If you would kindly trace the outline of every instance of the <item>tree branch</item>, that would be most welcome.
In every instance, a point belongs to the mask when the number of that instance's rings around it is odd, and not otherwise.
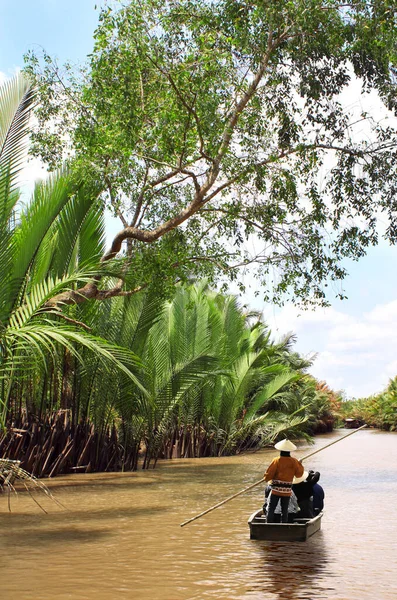
[[[142,205],[144,197],[145,189],[149,171],[149,167],[146,162],[146,169],[142,186],[142,188],[137,201],[135,210],[133,218],[130,224],[131,226],[135,226],[138,220]],[[124,227],[126,227],[127,226],[123,223]]]
[[[305,146],[301,144],[287,150],[283,150],[276,155],[271,155],[262,160],[243,169],[233,177],[224,182],[210,193],[220,173],[222,161],[230,147],[239,119],[245,108],[255,94],[265,73],[274,50],[288,37],[291,27],[287,27],[277,38],[273,40],[273,33],[269,34],[266,52],[263,56],[259,67],[247,89],[235,106],[226,123],[215,159],[211,159],[212,165],[203,184],[200,184],[197,174],[186,166],[181,164],[176,167],[149,157],[143,157],[147,161],[147,167],[144,184],[139,196],[134,216],[130,226],[125,226],[114,238],[110,248],[102,257],[101,262],[105,262],[115,257],[120,252],[123,241],[131,239],[147,244],[152,243],[179,226],[200,210],[216,196],[256,168],[280,160],[301,150],[319,148],[349,153],[360,157],[364,151],[324,144],[309,144]],[[139,227],[143,217],[142,210],[145,191],[169,180],[179,174],[184,174],[191,178],[195,189],[195,194],[193,200],[179,212],[151,230],[146,230]],[[91,298],[102,299],[108,298],[114,295],[125,295],[130,292],[123,292],[119,285],[111,290],[98,290],[98,286],[101,276],[98,276],[79,290],[66,292],[53,298],[52,302],[53,306],[59,302],[70,303],[79,303]],[[200,133],[199,120],[193,105],[186,101],[171,75],[160,68],[155,61],[151,61],[164,73],[179,99],[188,112],[195,120],[199,135],[201,151],[204,147],[204,142]],[[165,166],[172,170],[153,181],[148,181],[149,161]],[[144,213],[149,205],[149,201],[145,204]],[[251,226],[259,226],[247,220]],[[111,193],[111,188],[108,181],[108,188]],[[134,289],[130,293],[137,293]]]

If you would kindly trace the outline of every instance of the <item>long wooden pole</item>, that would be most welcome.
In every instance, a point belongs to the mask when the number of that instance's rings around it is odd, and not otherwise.
[[[181,528],[193,521],[205,515],[228,502],[233,499],[243,494],[266,481],[262,478],[249,486],[211,507],[199,514],[180,524]],[[302,462],[312,456],[327,448],[332,445],[337,443],[341,441],[368,426],[365,424],[344,436],[338,439],[307,455],[299,460]]]
[[[343,437],[333,441],[319,449],[307,455],[301,459],[300,458],[300,462],[303,462],[303,460],[306,460],[311,457],[325,449],[343,440],[361,430],[367,427],[367,424],[364,424],[364,425],[345,435]]]

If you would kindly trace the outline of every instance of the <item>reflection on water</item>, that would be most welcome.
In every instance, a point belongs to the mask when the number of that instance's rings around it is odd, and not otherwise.
[[[261,547],[260,567],[249,591],[256,593],[258,598],[263,597],[264,591],[270,597],[282,600],[291,600],[307,598],[309,594],[316,598],[327,598],[330,588],[322,589],[321,582],[328,573],[327,568],[328,563],[326,547],[323,532],[321,531],[305,543],[290,543],[290,544],[270,542]]]
[[[278,453],[268,450],[254,454],[227,458],[165,462],[150,472],[80,475],[58,478],[49,482],[51,489],[70,510],[64,511],[44,500],[49,515],[42,514],[24,493],[12,502],[13,513],[8,515],[6,498],[0,496],[0,552],[1,600],[124,600],[222,600],[389,600],[397,597],[397,557],[393,544],[397,534],[397,434],[363,430],[312,458],[306,466],[320,471],[326,495],[326,511],[320,532],[304,543],[280,543],[249,540],[247,518],[262,502],[263,489],[257,488],[183,528],[180,523],[260,478],[269,462]],[[346,432],[339,431],[316,439],[316,447],[320,447]],[[310,450],[303,444],[296,455],[305,456]]]

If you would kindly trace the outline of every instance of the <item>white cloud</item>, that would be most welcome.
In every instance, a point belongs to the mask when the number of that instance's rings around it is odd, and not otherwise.
[[[377,359],[377,353],[367,351],[356,354],[347,355],[343,354],[336,354],[329,351],[319,352],[316,362],[316,368],[317,370],[329,367],[365,367],[369,362]]]
[[[397,359],[395,359],[386,364],[384,369],[385,375],[386,373],[388,377],[393,378],[396,376],[397,372]]]
[[[13,69],[9,69],[7,70],[9,71],[5,72],[0,71],[0,85],[1,85],[18,73],[21,71],[21,67],[17,66],[16,65]]]
[[[316,378],[326,381],[333,389],[344,389],[347,395],[357,397],[366,396],[380,392],[387,386],[389,379],[397,375],[397,301],[393,300],[382,304],[377,304],[369,311],[352,314],[332,308],[302,311],[291,305],[284,307],[278,311],[266,311],[265,319],[273,331],[280,335],[290,330],[298,334],[297,350],[304,354],[317,351],[317,357],[310,371]],[[351,309],[348,303],[342,306]]]
[[[380,305],[376,305],[372,311],[368,315],[368,321],[375,323],[389,323],[392,321],[397,324],[397,299],[386,304]]]
[[[43,163],[39,159],[35,158],[30,158],[27,162],[20,174],[19,179],[19,183],[20,189],[22,196],[22,201],[28,201],[33,191],[35,183],[39,180],[44,180],[50,175]]]

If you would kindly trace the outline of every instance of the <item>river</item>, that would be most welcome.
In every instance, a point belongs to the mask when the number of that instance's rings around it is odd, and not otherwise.
[[[256,488],[183,528],[180,523],[262,477],[265,467],[278,452],[271,450],[227,458],[163,461],[153,470],[134,473],[73,475],[52,479],[48,484],[54,494],[69,510],[62,510],[50,501],[36,496],[50,513],[44,515],[24,492],[12,499],[12,514],[8,513],[6,496],[0,496],[0,600],[204,600],[209,599],[242,600],[387,600],[397,598],[397,434],[365,429],[315,456],[304,465],[319,471],[326,496],[325,514],[321,531],[304,543],[280,543],[250,540],[247,519],[262,503],[263,489]],[[348,432],[339,430],[316,438],[314,448],[300,443],[296,456],[301,457]]]

